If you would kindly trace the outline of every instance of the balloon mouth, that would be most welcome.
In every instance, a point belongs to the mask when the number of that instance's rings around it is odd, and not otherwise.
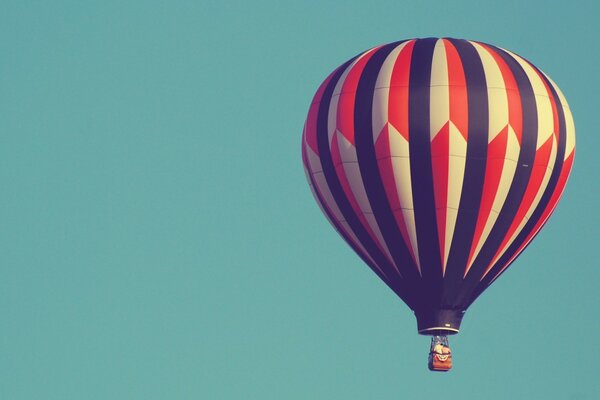
[[[418,333],[422,335],[443,335],[441,336],[453,335],[459,333],[459,330],[457,329],[446,327],[432,327],[426,329],[418,330]]]
[[[464,310],[438,309],[430,309],[428,310],[415,310],[415,314],[417,321],[418,329],[418,333],[424,335],[453,335],[459,332],[462,319],[465,312]]]

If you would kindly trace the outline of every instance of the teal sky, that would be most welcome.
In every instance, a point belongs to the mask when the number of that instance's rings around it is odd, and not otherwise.
[[[471,1],[254,2],[238,1],[3,1],[0,13],[0,399],[291,399],[596,399],[600,390],[598,375],[600,322],[600,270],[596,255],[600,233],[599,134],[597,129],[600,51],[597,1]],[[320,213],[305,181],[300,158],[300,137],[308,105],[318,85],[333,68],[367,48],[402,38],[446,36],[479,40],[507,48],[531,60],[558,83],[571,105],[577,130],[577,152],[574,169],[563,199],[544,231],[508,271],[467,312],[460,335],[452,338],[455,367],[449,374],[432,374],[426,368],[428,338],[417,335],[413,314],[344,244]]]

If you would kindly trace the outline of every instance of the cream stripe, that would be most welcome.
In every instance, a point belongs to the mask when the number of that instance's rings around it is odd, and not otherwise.
[[[407,41],[396,47],[387,57],[378,75],[374,94],[373,105],[373,141],[376,142],[383,128],[387,125],[391,159],[395,188],[397,193],[410,242],[417,267],[420,271],[415,220],[413,205],[409,153],[409,143],[389,122],[389,89],[394,68],[401,51],[412,41]]]
[[[536,150],[537,150],[552,137],[552,146],[551,153],[544,176],[532,203],[527,211],[525,216],[506,244],[493,261],[492,266],[503,255],[516,238],[525,225],[538,204],[546,188],[553,169],[554,163],[556,156],[556,140],[553,134],[554,126],[554,116],[552,108],[545,85],[540,77],[530,64],[519,56],[509,52],[513,57],[521,66],[527,75],[536,96],[535,96],[538,126]],[[524,166],[532,168],[535,166]]]
[[[565,117],[566,135],[565,153],[564,158],[566,159],[571,153],[575,147],[576,143],[575,128],[572,114],[569,106],[561,90],[551,78],[544,74],[551,84],[557,93],[559,97]]]
[[[391,159],[395,187],[400,204],[402,215],[405,222],[407,231],[417,266],[420,272],[420,264],[417,240],[416,226],[412,193],[412,182],[409,153],[409,142],[390,124],[388,124]]]
[[[462,135],[453,123],[450,121],[449,132],[449,153],[453,156],[449,156],[447,204],[444,249],[444,254],[443,267],[445,268],[449,254],[456,225],[458,211],[462,190],[466,163],[467,143]]]
[[[521,148],[516,135],[511,125],[508,125],[507,140],[507,144],[504,163],[501,177],[496,195],[493,204],[492,209],[499,213],[503,207],[508,194],[516,171],[517,161],[519,158]]]
[[[393,70],[399,55],[402,50],[410,41],[407,41],[397,46],[387,57],[381,67],[377,78],[373,100],[373,114],[372,118],[373,136],[374,143],[376,141],[383,128],[388,121],[389,101],[389,88],[391,85],[391,81]]]
[[[339,229],[329,216],[325,209],[326,206],[336,217],[334,210],[330,205],[326,205],[321,202],[315,187],[311,182],[311,174],[305,165],[304,171],[312,194],[321,211],[328,221],[341,236],[343,236],[341,230],[348,237],[352,244],[360,250],[371,263],[373,265],[385,276],[387,276],[376,264],[369,254],[356,237],[346,221],[338,219],[337,220],[338,225],[340,225]],[[334,208],[337,209],[337,205],[333,204]],[[337,215],[340,215],[339,210],[337,210]]]
[[[430,101],[430,140],[433,140],[440,130],[450,119],[450,109],[448,67],[448,62],[446,56],[446,52],[443,40],[439,39],[436,43],[433,54],[431,74]]]
[[[454,131],[460,136],[456,129],[450,121],[450,103],[448,63],[444,41],[439,38],[435,45],[432,59],[430,85],[430,111],[429,115],[430,121],[430,141],[434,141],[443,127],[447,124],[452,125],[448,129]],[[458,197],[460,197],[465,160],[461,157],[451,157],[448,155],[438,155],[437,157],[448,157],[447,187],[436,187],[436,194],[440,194],[439,190],[446,191],[446,211],[445,226],[438,226],[439,235],[444,237],[444,247],[442,250],[442,268],[444,273],[451,243],[454,225],[457,216],[457,212],[448,208],[451,202],[450,197],[450,187],[456,183],[451,180],[460,180],[460,187],[454,188],[454,192],[458,192]],[[455,170],[460,169],[461,163],[463,168],[463,173]],[[449,137],[448,140],[453,142],[453,138]],[[439,181],[434,183],[439,185]],[[449,136],[453,136],[448,132]]]
[[[572,153],[575,148],[576,142],[575,127],[573,117],[571,113],[569,108],[563,107],[564,112],[566,125],[566,136],[565,155],[565,159]]]
[[[389,261],[394,265],[392,256],[387,246],[376,221],[372,214],[373,214],[364,186],[357,158],[356,149],[338,130],[333,140],[337,140],[343,165],[336,166],[336,172],[341,169],[347,180],[351,191],[359,207],[361,212],[365,214],[365,218],[369,226],[375,235],[376,239],[388,258]]]
[[[548,75],[543,72],[542,73],[548,80],[556,91],[560,101],[563,107],[569,108],[568,102],[567,101],[564,95],[561,90],[558,86]]]
[[[332,212],[336,221],[340,221],[344,219],[342,214],[336,203],[330,190],[323,172],[320,172],[312,174],[314,182],[316,188],[322,196],[324,202],[327,206]]]
[[[312,174],[314,180],[318,188],[315,188],[308,177],[308,172],[305,167],[305,172],[307,175],[308,182],[314,197],[322,212],[333,227],[337,230],[336,226],[325,211],[325,207],[329,208],[337,223],[340,224],[344,232],[351,240],[366,256],[376,267],[376,263],[373,260],[370,255],[362,245],[348,224],[343,218],[339,209],[333,198],[322,172]],[[318,190],[325,204],[323,205],[316,194],[316,190]],[[381,273],[385,276],[387,275],[377,266]]]
[[[358,57],[347,67],[340,77],[338,81],[335,86],[329,106],[328,115],[328,142],[331,148],[332,139],[337,128],[337,114],[338,106],[340,98],[340,94],[347,77],[354,66],[364,57],[369,53],[365,52]]]
[[[313,151],[309,145],[305,142],[304,145],[306,148],[306,153],[308,165],[310,168],[310,170],[313,174],[318,172],[322,172],[322,165],[319,156]]]
[[[493,202],[492,209],[483,229],[481,237],[475,249],[472,261],[473,262],[479,253],[483,245],[487,239],[497,219],[506,199],[512,183],[515,174],[517,162],[513,160],[518,159],[518,154],[520,150],[514,131],[509,126],[507,147],[500,180],[498,186],[497,192]]]
[[[354,234],[348,223],[345,221],[338,221],[342,228],[345,232],[351,239],[354,244],[365,254],[368,259],[383,275],[387,277],[383,270],[381,270],[379,266],[375,262]]]
[[[488,144],[492,142],[504,128],[508,129],[507,136],[507,147],[505,151],[503,165],[500,178],[490,214],[485,222],[483,230],[474,250],[469,269],[481,250],[491,231],[498,217],[510,189],[516,169],[516,161],[519,155],[520,147],[513,129],[509,124],[509,115],[508,98],[503,75],[496,61],[486,48],[475,42],[470,42],[476,49],[482,62],[487,86],[489,111]]]
[[[527,211],[525,216],[507,243],[494,260],[493,260],[491,265],[495,264],[502,256],[520,233],[538,205],[547,186],[552,173],[557,152],[556,149],[557,145],[555,136],[552,136],[552,147],[550,156],[547,167],[545,169],[545,173],[539,188],[532,203]]]
[[[337,144],[340,152],[340,156],[343,164],[336,166],[336,172],[344,174],[348,182],[350,190],[356,200],[361,212],[363,212],[368,225],[376,237],[373,239],[378,241],[380,246],[386,255],[390,263],[395,266],[393,260],[376,222],[373,218],[368,218],[365,216],[373,213],[367,197],[358,165],[356,151],[355,147],[350,143],[338,129],[337,118],[339,103],[341,96],[354,96],[354,93],[341,93],[345,82],[352,68],[364,57],[370,53],[366,52],[360,56],[345,70],[340,79],[335,86],[328,114],[328,132],[330,148],[333,140],[337,140]]]
[[[501,72],[500,68],[491,54],[482,46],[475,42],[469,42],[474,46],[478,53],[482,62],[487,86],[489,113],[488,144],[507,126],[509,119],[508,99],[505,87],[504,79]]]
[[[537,138],[536,149],[539,149],[548,139],[553,134],[554,128],[554,116],[551,104],[546,87],[538,74],[528,62],[513,53],[510,53],[521,66],[525,72],[532,86],[533,90],[536,95],[535,98],[537,114],[538,131]]]

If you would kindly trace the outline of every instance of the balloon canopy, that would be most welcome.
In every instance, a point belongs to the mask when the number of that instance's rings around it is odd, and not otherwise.
[[[457,334],[464,313],[477,297],[502,274],[538,233],[554,210],[562,194],[573,163],[575,147],[574,123],[565,98],[552,80],[527,60],[511,52],[485,43],[447,38],[427,38],[401,41],[376,47],[360,54],[341,65],[320,86],[310,106],[303,133],[302,156],[307,177],[315,198],[333,227],[372,270],[416,313],[419,334]]]

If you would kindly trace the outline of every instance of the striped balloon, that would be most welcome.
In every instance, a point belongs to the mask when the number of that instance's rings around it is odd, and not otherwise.
[[[562,194],[573,163],[575,146],[574,123],[565,98],[552,80],[528,61],[506,50],[479,42],[446,38],[428,38],[402,41],[377,47],[360,54],[336,69],[320,86],[310,106],[303,133],[302,156],[309,184],[323,212],[337,231],[373,271],[415,312],[420,333],[457,333],[466,309],[515,259],[538,233],[553,211]]]

